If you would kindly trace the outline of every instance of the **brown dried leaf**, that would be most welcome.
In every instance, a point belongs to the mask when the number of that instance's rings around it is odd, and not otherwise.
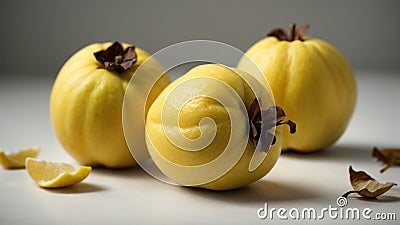
[[[380,172],[382,173],[391,166],[395,165],[400,166],[400,149],[385,149],[379,150],[378,148],[374,147],[373,151],[372,156],[377,158],[379,162],[380,161],[381,161],[386,164],[381,168]]]
[[[303,37],[308,29],[309,29],[310,25],[304,25],[302,26],[296,30],[295,31],[295,35],[294,40],[299,40],[304,41]]]
[[[272,134],[268,131],[273,127],[281,125],[286,124],[290,127],[290,133],[296,133],[296,125],[293,121],[289,120],[287,121],[283,121],[286,115],[283,109],[278,106],[271,106],[265,110],[261,110],[258,100],[255,98],[251,105],[250,105],[248,113],[250,122],[250,134],[249,134],[252,139],[255,146],[257,145],[263,130],[265,134],[265,141],[262,142],[262,146],[258,146],[257,150],[265,152],[268,152],[269,146],[270,148],[269,142],[272,146],[276,141],[276,136]]]
[[[366,173],[363,171],[354,171],[351,165],[349,168],[350,179],[351,185],[352,185],[354,190],[348,192],[343,195],[343,197],[347,197],[349,194],[353,193],[357,193],[363,197],[368,198],[375,198],[381,195],[386,192],[396,184],[392,182],[388,182],[383,184],[378,182]]]

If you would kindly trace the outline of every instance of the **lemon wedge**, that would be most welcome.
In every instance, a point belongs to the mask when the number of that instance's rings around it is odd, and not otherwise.
[[[57,188],[69,186],[80,182],[86,178],[89,174],[91,172],[92,168],[88,166],[75,166],[67,163],[61,162],[50,162],[34,158],[27,158],[25,162],[25,166],[28,172],[31,177],[40,187],[49,188]]]
[[[9,169],[24,168],[25,166],[25,159],[28,157],[35,157],[39,154],[40,150],[38,146],[32,146],[34,147],[30,147],[23,149],[22,149],[17,152],[8,154],[3,151],[0,150],[0,164],[5,168]]]

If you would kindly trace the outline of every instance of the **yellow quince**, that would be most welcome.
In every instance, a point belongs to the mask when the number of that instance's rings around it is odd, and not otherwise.
[[[146,120],[146,143],[151,157],[159,169],[169,178],[181,185],[197,187],[215,190],[225,190],[238,188],[256,181],[266,175],[272,168],[276,162],[281,152],[281,128],[276,126],[285,123],[292,125],[291,121],[283,122],[284,114],[283,110],[268,103],[268,110],[261,109],[253,91],[240,74],[244,72],[217,64],[206,64],[194,68],[172,83],[164,90],[150,107]],[[270,142],[261,146],[257,144],[263,128],[267,138]],[[262,115],[272,119],[268,123],[261,123],[261,112],[268,112]],[[256,160],[260,162],[254,167],[253,165]],[[274,130],[276,137],[272,134],[269,130]]]
[[[255,63],[260,67],[271,88],[277,105],[281,106],[290,118],[296,121],[298,128],[295,135],[289,135],[289,131],[283,130],[283,150],[291,149],[303,152],[313,152],[327,147],[333,144],[344,132],[355,108],[356,98],[356,82],[350,65],[341,53],[332,46],[326,42],[315,38],[303,36],[309,26],[303,26],[297,30],[293,23],[289,37],[283,29],[275,29],[264,38],[249,48],[245,55],[253,60],[252,62],[245,57],[238,63],[238,68],[253,74],[251,63]]]
[[[116,42],[114,43],[95,43],[83,48],[73,55],[63,66],[59,72],[52,90],[50,100],[50,108],[51,120],[55,132],[64,149],[75,159],[82,164],[94,166],[101,165],[110,168],[119,168],[133,166],[135,162],[125,141],[122,124],[122,109],[125,92],[131,77],[139,66],[150,57],[148,53],[139,48]],[[150,93],[146,106],[146,111],[161,91],[170,83],[166,73],[156,83]],[[148,80],[152,83],[152,74],[163,74],[163,68],[154,59],[150,58],[153,62],[148,64],[147,69],[143,74],[148,76]]]

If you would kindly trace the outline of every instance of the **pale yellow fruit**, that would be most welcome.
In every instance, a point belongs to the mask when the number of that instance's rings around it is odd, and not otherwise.
[[[24,168],[25,166],[25,159],[29,157],[35,157],[39,154],[40,150],[38,146],[32,146],[34,147],[30,147],[23,149],[22,149],[14,153],[10,153],[8,154],[0,150],[0,163],[4,168],[11,169]]]
[[[145,60],[149,59],[150,55],[142,49],[136,47],[137,61],[130,69],[121,73],[104,69],[96,60],[94,53],[108,48],[112,43],[96,43],[85,47],[73,55],[63,66],[59,72],[53,87],[50,99],[50,111],[52,124],[59,141],[67,152],[76,160],[82,164],[94,166],[101,165],[110,168],[121,168],[136,165],[134,160],[125,141],[122,124],[122,111],[124,96],[130,79],[136,70]],[[157,82],[151,91],[146,106],[146,110],[158,95],[169,83],[169,77],[165,74]],[[154,74],[164,74],[164,69],[152,58],[151,63],[147,63],[147,70],[141,73],[148,82],[153,82]],[[123,44],[124,49],[129,45]]]
[[[49,188],[59,188],[69,186],[80,182],[86,178],[91,172],[91,167],[87,166],[75,166],[67,163],[57,162],[49,162],[41,160],[34,158],[27,158],[25,164],[28,173],[31,177],[40,187]]]
[[[267,174],[272,168],[280,155],[281,133],[281,127],[276,128],[277,143],[273,145],[259,167],[252,171],[248,170],[253,154],[261,154],[255,147],[245,129],[247,122],[247,112],[241,112],[238,106],[241,101],[247,109],[254,99],[254,94],[242,78],[238,75],[237,71],[218,64],[209,64],[196,67],[172,83],[163,91],[150,108],[146,121],[146,140],[150,155],[157,166],[166,176],[179,183],[185,185],[196,180],[197,176],[215,173],[216,169],[224,165],[227,161],[222,161],[214,166],[208,166],[205,171],[195,170],[188,174],[185,169],[177,169],[167,162],[188,167],[193,167],[207,164],[222,154],[229,141],[231,133],[231,126],[233,119],[240,124],[234,135],[233,143],[237,143],[237,146],[244,142],[244,153],[232,168],[216,179],[196,185],[187,185],[216,190],[227,190],[241,187],[258,180]],[[209,145],[199,151],[188,151],[180,147],[168,139],[167,135],[176,136],[181,132],[183,136],[195,142],[203,134],[213,133],[217,132]],[[226,107],[211,97],[199,95],[186,102],[186,98],[199,90],[213,96],[223,95],[222,86],[214,83],[212,79],[224,82],[238,94],[239,99],[232,99],[230,103],[226,103]],[[193,85],[181,91],[172,93],[174,89],[193,79],[201,78],[195,81]],[[183,104],[178,116],[168,112],[162,112],[164,107],[178,107]],[[162,126],[162,116],[166,122],[178,120],[179,127]],[[215,127],[201,120],[207,117],[214,121]],[[230,118],[227,110],[237,113],[238,117]],[[166,102],[168,95],[172,102]],[[233,151],[243,151],[239,147]],[[211,78],[209,80],[202,78]]]
[[[291,149],[303,152],[313,152],[330,146],[343,134],[351,118],[355,107],[357,91],[356,82],[351,67],[343,55],[327,42],[311,37],[305,37],[301,40],[281,40],[271,36],[260,40],[247,50],[246,56],[253,60],[250,64],[247,59],[239,61],[238,68],[251,73],[253,62],[260,67],[272,90],[276,104],[284,109],[288,117],[297,123],[297,134],[290,134],[286,128],[283,132],[283,150]]]

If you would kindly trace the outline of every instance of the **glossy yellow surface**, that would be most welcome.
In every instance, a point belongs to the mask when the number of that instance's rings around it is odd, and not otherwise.
[[[126,144],[123,132],[122,123],[122,108],[124,95],[130,79],[137,68],[149,57],[148,53],[138,48],[135,49],[137,56],[137,62],[128,70],[120,74],[116,72],[106,70],[100,67],[93,54],[98,51],[104,50],[113,43],[96,43],[85,47],[72,56],[64,65],[59,72],[53,87],[50,99],[50,109],[51,119],[55,133],[65,150],[75,159],[82,164],[94,166],[99,165],[111,168],[121,168],[135,165],[135,162]],[[146,107],[147,109],[161,91],[169,84],[169,78],[165,74],[155,85],[150,94]],[[147,73],[158,73],[163,70],[158,63],[154,63]],[[128,44],[123,44],[124,49]],[[148,82],[152,82],[150,78]]]
[[[333,144],[343,134],[350,120],[355,107],[357,91],[355,79],[351,67],[344,57],[331,45],[321,40],[305,37],[305,41],[296,40],[292,42],[280,41],[274,37],[267,37],[254,44],[246,53],[261,69],[271,88],[277,105],[284,109],[288,117],[297,124],[297,133],[289,134],[288,130],[284,129],[283,134],[283,150],[291,149],[303,152],[311,152],[319,150]],[[238,63],[238,68],[252,73],[248,61],[244,60]]]

